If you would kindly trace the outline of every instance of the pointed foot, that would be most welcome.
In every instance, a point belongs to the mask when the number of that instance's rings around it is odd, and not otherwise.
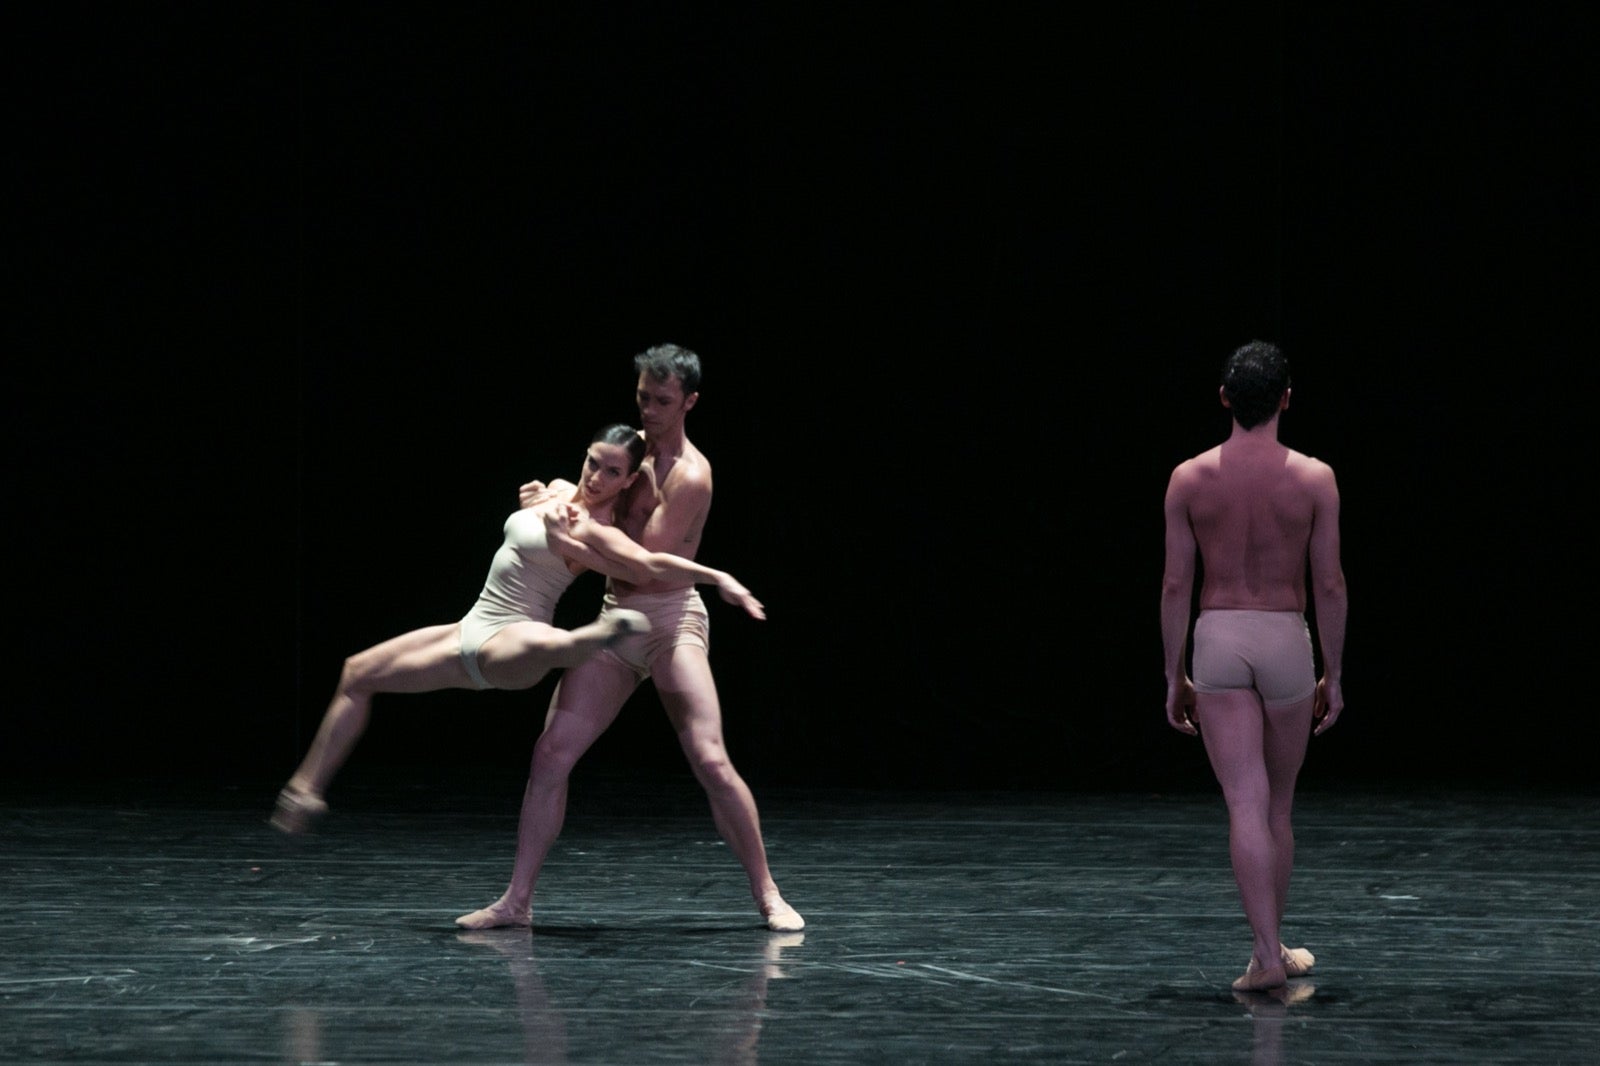
[[[766,901],[761,907],[766,927],[770,932],[799,932],[805,928],[805,922],[802,916],[780,897],[775,897]]]
[[[327,812],[328,808],[326,802],[320,798],[291,787],[285,787],[278,795],[274,812],[269,819],[269,824],[279,831],[289,835],[299,835],[310,831]]]
[[[455,918],[456,925],[468,930],[480,930],[513,927],[531,928],[531,909],[516,910],[510,907],[502,900],[497,900],[489,906]]]
[[[609,647],[630,636],[647,632],[652,628],[648,617],[639,611],[618,608],[607,613],[600,624],[609,627],[610,632],[606,635],[605,644]]]
[[[1311,972],[1315,962],[1315,956],[1308,949],[1281,947],[1282,962],[1287,977],[1294,978],[1301,977]]]

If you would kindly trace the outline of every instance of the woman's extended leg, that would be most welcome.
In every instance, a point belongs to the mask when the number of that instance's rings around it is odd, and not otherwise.
[[[271,824],[286,833],[301,833],[326,810],[324,792],[366,728],[372,696],[379,693],[415,693],[472,686],[460,659],[459,624],[454,623],[417,629],[374,646],[346,659],[337,688],[305,757],[279,796]]]
[[[346,660],[339,686],[305,758],[280,795],[272,823],[286,833],[302,832],[326,810],[325,791],[367,726],[372,696],[379,693],[415,693],[474,686],[461,661],[460,624],[448,624],[416,630],[368,649]],[[616,611],[606,619],[569,631],[534,621],[513,623],[489,637],[478,651],[478,662],[485,679],[496,688],[516,689],[534,686],[553,668],[578,665],[605,645],[650,628],[647,618],[635,611]]]
[[[515,690],[533,687],[553,669],[575,667],[599,650],[629,635],[647,632],[650,627],[648,619],[640,612],[620,609],[609,612],[594,622],[569,630],[534,621],[517,622],[503,628],[488,638],[478,650],[477,660],[484,679],[497,689]]]

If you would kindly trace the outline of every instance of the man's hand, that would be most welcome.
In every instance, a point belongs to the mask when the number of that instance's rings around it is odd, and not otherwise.
[[[1340,681],[1329,682],[1326,677],[1317,683],[1312,714],[1314,724],[1313,735],[1319,735],[1334,724],[1342,711],[1344,703]]]
[[[1172,728],[1191,736],[1197,735],[1199,731],[1194,719],[1195,693],[1192,681],[1186,676],[1179,682],[1169,682],[1166,705],[1167,719]]]

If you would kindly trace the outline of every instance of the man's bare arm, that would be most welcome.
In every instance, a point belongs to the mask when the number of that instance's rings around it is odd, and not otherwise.
[[[698,549],[705,516],[711,501],[711,483],[709,473],[704,467],[690,469],[679,465],[662,486],[660,499],[640,535],[640,541],[647,549],[692,557]]]
[[[1166,713],[1170,726],[1193,736],[1197,731],[1192,718],[1194,699],[1193,687],[1185,669],[1195,565],[1198,547],[1189,521],[1187,499],[1189,483],[1184,467],[1180,466],[1172,474],[1165,500],[1165,560],[1161,597],[1161,626],[1167,684]]]
[[[1340,555],[1339,512],[1340,503],[1336,480],[1331,468],[1321,464],[1313,484],[1314,507],[1309,552],[1312,593],[1323,664],[1323,675],[1318,684],[1314,716],[1316,722],[1314,733],[1319,734],[1334,724],[1343,708],[1342,685],[1342,657],[1347,614],[1347,593]]]

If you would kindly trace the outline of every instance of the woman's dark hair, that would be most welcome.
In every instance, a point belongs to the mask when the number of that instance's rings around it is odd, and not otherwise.
[[[615,423],[602,427],[591,439],[590,443],[604,443],[623,446],[627,451],[630,459],[629,473],[637,471],[646,453],[646,442],[637,429],[627,424]]]
[[[1281,399],[1290,386],[1289,365],[1282,352],[1272,343],[1256,340],[1237,349],[1226,362],[1220,383],[1234,418],[1243,429],[1250,429],[1269,420],[1279,409]]]

